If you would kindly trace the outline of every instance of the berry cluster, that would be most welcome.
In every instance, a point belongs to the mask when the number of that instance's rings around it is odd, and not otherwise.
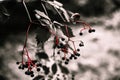
[[[38,47],[40,47],[44,50],[44,44],[50,37],[50,35],[54,35],[54,41],[53,50],[54,48],[53,55],[54,58],[53,61],[56,57],[56,53],[59,57],[60,55],[60,64],[58,60],[58,64],[54,63],[54,65],[52,67],[52,71],[54,75],[57,73],[57,64],[61,69],[61,71],[63,74],[68,74],[69,72],[69,70],[63,66],[61,62],[63,62],[67,65],[70,61],[71,60],[76,60],[79,56],[80,58],[80,48],[84,46],[84,43],[80,40],[79,46],[80,47],[76,48],[75,43],[75,41],[71,40],[71,37],[74,37],[70,35],[74,34],[73,33],[71,28],[66,25],[62,24],[61,24],[58,22],[51,22],[55,20],[51,20],[47,12],[47,10],[44,4],[45,3],[46,3],[54,7],[57,12],[64,22],[73,23],[78,24],[76,23],[80,23],[83,24],[83,28],[80,31],[80,36],[83,35],[83,31],[87,29],[89,33],[95,32],[95,29],[92,29],[89,24],[88,24],[85,22],[80,20],[80,14],[78,13],[74,13],[66,10],[61,6],[59,5],[62,3],[56,2],[56,0],[51,1],[47,0],[41,0],[41,3],[44,10],[44,12],[38,11],[40,10],[35,10],[36,14],[35,15],[37,19],[37,21],[32,21],[28,10],[25,4],[24,0],[23,0],[23,4],[27,12],[30,22],[26,33],[26,37],[25,42],[23,47],[22,60],[21,62],[16,62],[16,64],[20,66],[17,67],[22,70],[26,70],[25,73],[25,74],[30,76],[33,77],[35,76],[35,72],[41,73],[32,80],[44,80],[44,76],[45,75],[47,75],[51,80],[53,77],[53,75],[49,75],[50,71],[50,67],[46,67],[48,66],[42,64],[41,59],[44,59],[46,64],[47,61],[49,61],[47,53],[43,52],[37,52],[36,55],[39,59],[37,60],[32,60],[29,55],[29,53],[27,47],[27,43],[29,30],[32,24],[35,24],[40,26],[39,34],[36,39],[37,39]],[[64,35],[64,36],[57,34],[57,30],[58,28],[61,29],[61,30]],[[60,80],[59,75],[58,73],[56,79],[56,80]],[[24,56],[28,57],[27,58],[27,61],[24,61]],[[64,80],[66,80],[66,79],[65,75],[63,76]],[[74,80],[74,76],[72,76],[72,80]],[[41,34],[43,31],[44,37]],[[44,70],[44,75],[42,75],[41,75],[43,72]],[[69,16],[70,13],[73,16]],[[65,16],[62,16],[63,15]],[[71,43],[73,44],[70,44]],[[40,46],[39,45],[40,43]]]
[[[19,64],[18,69],[25,70],[26,70],[25,73],[25,75],[30,75],[28,76],[34,77],[35,74],[33,73],[35,72],[34,67],[38,73],[39,71],[40,73],[41,69],[43,70],[45,75],[49,74],[50,70],[48,69],[50,68],[45,65],[42,65],[41,63],[36,60],[32,60],[32,62],[30,63],[26,62],[22,64],[21,62],[16,62],[16,63],[18,66]]]
[[[67,42],[65,38],[59,38],[58,37],[57,38],[55,36],[54,49],[56,49],[57,48],[58,51],[57,52],[58,55],[61,57],[61,59],[63,60],[65,64],[68,64],[70,60],[75,59],[76,61],[77,57],[79,57],[80,56],[80,49],[75,47],[76,47],[74,43],[75,41],[73,41],[69,38]],[[79,44],[79,47],[81,47],[84,46],[84,43],[81,40]],[[72,42],[73,43],[73,49],[69,43],[69,42]],[[61,57],[62,53],[64,53],[64,56]],[[60,41],[60,40],[62,40]],[[72,50],[70,51],[70,50]],[[64,44],[63,44],[64,43]],[[72,52],[71,52],[72,51]]]
[[[90,25],[85,22],[78,22],[83,24],[83,27],[80,31],[79,35],[82,36],[83,35],[83,31],[87,29],[88,29],[89,34],[90,33],[95,32],[95,29],[92,29]]]

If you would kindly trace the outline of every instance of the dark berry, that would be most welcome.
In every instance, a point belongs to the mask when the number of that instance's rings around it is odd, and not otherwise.
[[[77,49],[78,53],[80,50],[81,49]]]
[[[25,63],[24,68],[28,68],[28,64],[26,64]]]
[[[80,47],[84,46],[84,44],[80,43],[79,45]]]
[[[19,65],[18,69],[22,69],[21,65],[20,67]]]
[[[79,35],[82,36],[83,34],[84,33],[80,32]]]
[[[78,58],[80,55],[78,52],[77,54]]]
[[[30,72],[28,71],[25,72],[26,75],[30,75]]]
[[[61,38],[62,41],[66,40],[64,39],[66,38]]]
[[[65,48],[65,45],[62,43],[60,43],[59,46],[61,48]]]
[[[74,59],[77,59],[77,57],[74,57]]]
[[[37,68],[38,73],[40,70],[40,68]]]
[[[67,60],[66,62],[65,60],[65,64],[68,64]]]
[[[95,32],[95,29],[92,29],[92,32]]]
[[[34,77],[34,74],[31,74],[31,77]]]
[[[60,54],[59,50],[57,53],[58,54]]]
[[[66,59],[66,61],[69,61],[69,59]]]
[[[72,54],[71,57],[74,57],[74,54]]]
[[[62,60],[65,60],[65,57],[62,57]]]
[[[38,66],[36,67],[41,67],[43,65],[40,63],[36,65]]]
[[[72,57],[69,57],[69,59],[72,59]]]
[[[20,62],[16,62],[16,63],[18,66]]]
[[[92,29],[89,29],[88,32],[91,33],[92,31]]]
[[[30,74],[33,74],[35,72],[31,71],[30,70]]]

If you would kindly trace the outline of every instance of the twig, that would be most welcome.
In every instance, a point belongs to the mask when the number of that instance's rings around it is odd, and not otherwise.
[[[22,0],[24,6],[27,13],[28,17],[30,21],[31,23],[32,21],[32,20],[30,16],[30,14],[28,10],[24,0]]]
[[[48,16],[48,14],[46,8],[42,2],[41,4],[44,10],[46,15]]]

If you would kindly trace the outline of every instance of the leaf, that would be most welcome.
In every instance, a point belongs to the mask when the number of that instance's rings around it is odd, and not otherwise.
[[[39,29],[38,27],[36,34],[36,38],[37,44],[46,42],[49,38],[51,34],[50,34],[49,30],[44,27],[40,27]]]
[[[41,75],[39,75],[37,76],[32,80],[44,80],[44,76]]]
[[[67,27],[68,32],[69,36],[70,37],[74,37],[72,30],[70,27]],[[61,26],[61,29],[65,36],[66,35],[68,37],[67,33],[66,28],[65,26]]]
[[[53,74],[56,74],[57,70],[57,65],[54,63],[52,66],[52,70]]]
[[[36,14],[35,15],[38,20],[42,26],[50,26],[51,22],[51,20],[45,13],[38,10],[35,10]]]
[[[63,67],[60,63],[59,66],[61,70],[62,73],[69,74],[69,70],[64,66]]]
[[[36,55],[39,59],[48,59],[48,55],[44,52],[37,52]]]

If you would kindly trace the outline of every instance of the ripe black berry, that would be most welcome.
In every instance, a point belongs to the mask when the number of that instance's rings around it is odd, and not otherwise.
[[[74,59],[77,59],[77,57],[74,57]]]
[[[79,52],[77,55],[78,56],[80,56]]]
[[[79,45],[80,47],[84,46],[84,44],[80,43]]]
[[[36,65],[38,66],[36,67],[41,67],[43,65],[40,63]]]
[[[78,53],[80,50],[81,49],[77,49]]]
[[[95,29],[92,29],[92,32],[95,32]]]
[[[69,59],[66,59],[66,61],[69,61]]]
[[[27,75],[30,75],[30,72],[28,70],[24,73]]]
[[[72,57],[69,57],[69,59],[72,59]]]
[[[82,36],[83,34],[84,33],[80,32],[79,35]]]
[[[18,66],[20,62],[16,62],[16,63]]]
[[[20,67],[19,65],[18,69],[22,69],[21,65]]]
[[[65,57],[62,57],[62,60],[65,60]]]
[[[89,29],[88,32],[91,33],[92,31],[92,29]]]
[[[65,60],[65,64],[68,64],[67,60],[66,62]]]
[[[40,70],[40,68],[37,68],[38,73]]]
[[[64,39],[66,38],[61,38],[62,41],[66,40]]]
[[[34,74],[31,74],[31,77],[34,77]]]
[[[60,54],[59,50],[57,53],[58,54]]]

